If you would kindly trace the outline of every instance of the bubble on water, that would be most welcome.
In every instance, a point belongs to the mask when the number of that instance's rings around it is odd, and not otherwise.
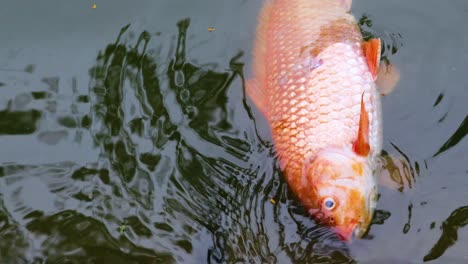
[[[186,89],[184,89],[180,91],[179,96],[180,100],[185,103],[189,101],[190,96],[190,92]]]
[[[187,106],[185,109],[188,117],[190,118],[194,118],[198,113],[198,109],[196,107],[192,106]]]
[[[175,71],[174,80],[175,85],[178,86],[183,86],[185,82],[185,77],[183,72],[179,70],[177,71]]]

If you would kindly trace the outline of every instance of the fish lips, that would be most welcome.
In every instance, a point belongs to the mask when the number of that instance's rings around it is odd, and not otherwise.
[[[338,234],[344,241],[351,242],[353,238],[355,238],[359,239],[363,234],[360,227],[359,229],[359,223],[353,223],[342,226],[334,226],[333,229],[337,235]]]

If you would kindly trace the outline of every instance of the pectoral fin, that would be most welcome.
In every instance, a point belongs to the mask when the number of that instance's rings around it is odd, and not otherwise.
[[[361,108],[359,126],[358,135],[353,147],[354,152],[361,156],[365,156],[364,157],[368,155],[370,151],[369,138],[369,117],[367,112],[365,108],[364,97],[364,93],[362,94],[361,103]]]
[[[388,95],[391,91],[392,92],[398,82],[400,78],[400,73],[397,67],[389,62],[385,62],[381,67],[379,67],[378,75],[376,80],[376,84],[382,96]]]
[[[376,80],[379,69],[380,58],[381,52],[381,41],[378,37],[377,39],[372,39],[363,43],[363,52],[365,57],[367,61],[368,66],[374,80]]]

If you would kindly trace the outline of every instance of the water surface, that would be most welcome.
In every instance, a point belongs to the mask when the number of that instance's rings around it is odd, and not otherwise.
[[[244,95],[243,80],[250,76],[251,47],[261,1],[118,1],[100,0],[92,10],[92,2],[66,2],[49,0],[36,3],[10,0],[0,11],[0,116],[0,263],[423,263],[463,263],[468,261],[468,180],[467,153],[468,113],[467,103],[468,37],[468,3],[454,0],[443,4],[438,1],[354,1],[352,12],[360,21],[365,36],[380,36],[386,44],[385,56],[401,69],[401,80],[393,93],[383,98],[384,142],[383,174],[390,175],[398,190],[381,187],[377,211],[369,232],[363,239],[346,246],[329,230],[314,223],[289,190],[278,167],[266,122],[258,111]]]

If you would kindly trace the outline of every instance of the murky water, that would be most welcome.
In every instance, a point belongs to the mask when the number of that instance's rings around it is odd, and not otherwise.
[[[0,11],[0,245],[0,263],[423,263],[468,263],[468,160],[466,135],[468,131],[468,30],[468,3],[464,1],[373,1],[355,0],[352,11],[361,22],[364,34],[382,37],[387,46],[385,55],[401,69],[402,77],[395,91],[383,99],[385,155],[382,161],[382,173],[391,177],[398,189],[381,187],[377,213],[369,232],[364,238],[349,245],[343,243],[328,229],[315,224],[287,188],[276,161],[266,121],[243,94],[243,78],[250,76],[250,52],[261,1],[121,1],[99,0],[93,10],[91,1],[48,1],[8,1]]]

